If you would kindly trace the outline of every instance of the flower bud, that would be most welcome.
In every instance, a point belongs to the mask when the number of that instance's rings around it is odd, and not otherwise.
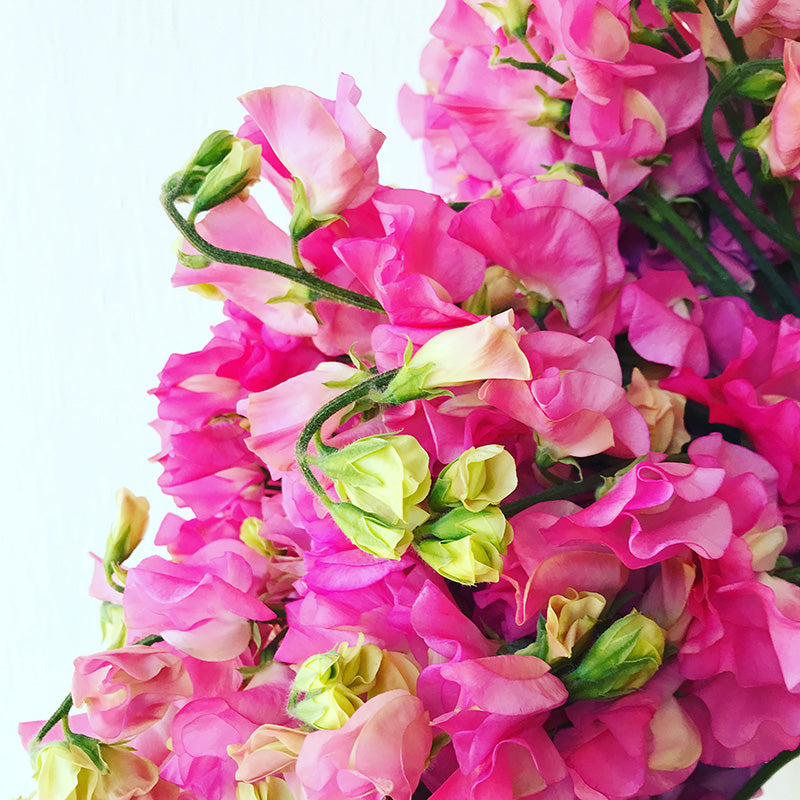
[[[254,784],[239,782],[236,788],[236,800],[295,800],[295,796],[290,789],[286,781],[277,777],[272,776]]]
[[[245,139],[235,139],[228,154],[205,177],[196,194],[190,218],[202,212],[221,204],[235,196],[246,192],[249,185],[259,179],[261,168],[261,147]]]
[[[648,381],[639,369],[634,367],[629,385],[626,390],[628,402],[641,413],[648,425],[652,450],[669,454],[679,453],[684,445],[692,439],[684,426],[684,415],[686,398],[682,395],[659,388],[658,381]]]
[[[433,523],[418,529],[418,535],[435,537],[425,538],[415,543],[415,548],[422,559],[444,577],[459,583],[470,585],[480,582],[495,582],[499,580],[503,564],[502,558],[513,536],[513,530],[498,507],[492,506],[478,512],[471,512],[464,508],[456,508]]]
[[[141,542],[148,524],[149,504],[146,498],[133,495],[128,489],[123,487],[118,490],[116,494],[117,513],[116,518],[108,537],[103,560],[105,573],[108,580],[113,585],[111,579],[117,569],[133,552]]]
[[[230,152],[236,138],[231,132],[223,130],[219,130],[212,133],[201,143],[192,159],[191,166],[213,167],[220,163]]]
[[[325,690],[341,683],[341,667],[342,657],[338,651],[330,651],[324,653],[312,655],[301,664],[296,674],[293,685],[293,690],[305,693],[313,693]]]
[[[497,505],[517,487],[516,465],[512,455],[500,445],[493,444],[479,447],[471,447],[443,469],[434,485],[429,498],[429,504],[432,509],[441,510],[449,506],[463,505],[468,510],[474,512],[481,511],[489,505]]]
[[[644,685],[655,674],[662,662],[666,633],[650,618],[634,610],[629,614],[611,625],[596,641],[575,671],[564,676],[563,680],[572,700],[613,698],[630,693]]]
[[[414,539],[411,529],[394,525],[349,503],[331,503],[328,508],[334,521],[351,542],[361,549],[379,558],[398,560]]]
[[[528,0],[503,0],[499,3],[481,2],[480,6],[489,11],[500,20],[504,31],[509,35],[519,39],[525,38],[527,31],[527,19],[534,4]]]
[[[398,372],[379,400],[391,404],[399,404],[412,399],[437,396],[448,393],[443,388],[492,379],[508,379],[531,380],[530,364],[518,344],[521,334],[513,328],[514,313],[510,310],[492,317],[488,317],[477,323],[444,331],[436,335],[423,345]]]
[[[551,664],[558,660],[571,657],[579,652],[586,643],[591,632],[594,628],[606,604],[605,598],[598,593],[582,591],[578,592],[571,588],[566,590],[565,595],[553,595],[548,602],[545,628],[548,647],[547,661]]]
[[[782,71],[765,68],[750,74],[745,78],[739,81],[736,88],[737,94],[752,100],[769,101],[774,99],[786,80],[786,76]]]
[[[316,728],[329,730],[341,727],[364,702],[343,685],[336,685],[319,692],[306,695],[303,699],[290,704],[290,713],[303,722]]]
[[[417,506],[427,495],[431,482],[428,454],[412,436],[387,434],[363,438],[343,448],[321,456],[316,462],[325,474],[333,479],[335,488],[340,498],[398,527],[413,528],[427,519],[427,513]]]
[[[125,644],[127,632],[124,621],[124,611],[121,605],[106,601],[102,601],[100,611],[100,622],[103,650],[112,650],[120,648]]]

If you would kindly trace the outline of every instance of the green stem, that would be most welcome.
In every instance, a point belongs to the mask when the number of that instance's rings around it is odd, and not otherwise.
[[[31,743],[31,749],[35,748],[40,743],[53,727],[66,717],[73,706],[73,699],[70,692],[65,698],[50,718],[44,724]]]
[[[499,506],[507,519],[534,505],[551,500],[565,499],[595,490],[603,484],[603,475],[595,474],[576,482],[565,483],[555,486],[533,495]]]
[[[744,785],[734,796],[731,800],[749,800],[763,785],[768,780],[783,767],[789,763],[800,754],[800,748],[790,751],[784,751],[780,753],[771,760],[763,765]]]
[[[656,192],[642,196],[646,204],[659,216],[673,227],[677,234],[683,238],[694,253],[708,267],[711,278],[710,288],[717,294],[745,296],[745,293],[728,271],[713,255],[702,240],[680,215],[675,210],[669,201]]]
[[[504,57],[497,59],[497,63],[508,64],[518,69],[523,70],[537,71],[547,76],[561,84],[568,82],[569,78],[543,62],[523,62],[511,57]]]
[[[310,468],[308,457],[308,447],[317,432],[328,419],[354,402],[365,397],[372,391],[385,389],[399,371],[398,368],[380,374],[363,381],[327,403],[314,414],[302,430],[298,438],[295,451],[297,463],[309,486],[316,495],[325,502],[330,502],[330,499]]]
[[[783,313],[790,312],[800,317],[800,301],[772,264],[753,241],[742,229],[732,212],[717,196],[713,191],[706,189],[700,194],[701,198],[711,211],[736,239],[744,251],[751,259],[763,277],[765,284],[772,293],[771,297],[777,309]]]
[[[277,260],[215,247],[198,234],[194,226],[186,221],[175,206],[175,200],[180,194],[180,186],[162,194],[161,201],[168,216],[187,241],[201,253],[213,261],[252,268],[276,274],[308,287],[321,298],[379,313],[387,313],[375,298],[337,286],[292,265]]]
[[[800,254],[800,237],[790,229],[785,229],[775,221],[762,212],[740,187],[719,148],[713,128],[713,113],[729,96],[730,92],[740,80],[761,69],[767,68],[778,69],[782,63],[776,59],[749,62],[738,67],[722,78],[713,88],[703,111],[701,126],[703,140],[713,168],[718,180],[732,201],[753,224],[757,228],[792,253]]]
[[[674,235],[647,215],[638,212],[621,203],[617,207],[622,217],[636,226],[643,232],[668,249],[680,260],[685,264],[697,279],[704,283],[717,294],[732,294],[743,298],[755,308],[758,304],[756,298],[745,293],[725,270],[730,282],[726,281],[724,286],[731,286],[731,292],[720,292],[715,288],[716,282],[713,275],[706,262],[700,255],[692,249],[687,247],[687,243]]]

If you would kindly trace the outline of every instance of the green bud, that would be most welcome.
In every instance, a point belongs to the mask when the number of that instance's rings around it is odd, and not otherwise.
[[[746,98],[759,101],[769,101],[774,99],[786,80],[783,72],[772,69],[761,69],[740,81],[737,86],[737,94]]]
[[[293,686],[294,690],[304,693],[314,693],[328,689],[341,683],[341,672],[342,656],[338,651],[331,651],[313,655],[301,664],[296,674]]]
[[[379,558],[398,560],[413,540],[413,532],[407,528],[394,525],[349,503],[331,503],[328,509],[335,522],[352,543],[361,549]]]
[[[295,796],[284,779],[273,776],[269,776],[253,784],[242,782],[238,782],[236,788],[236,800],[295,800]]]
[[[412,436],[387,434],[361,439],[343,448],[321,455],[316,462],[325,474],[332,478],[339,497],[397,527],[412,528],[425,521],[428,515],[417,505],[426,497],[431,484],[428,454]]]
[[[545,90],[538,86],[534,86],[535,89],[542,99],[542,110],[540,114],[536,119],[527,121],[529,126],[536,127],[547,127],[554,128],[562,122],[570,117],[571,102],[566,100],[551,97]]]
[[[611,625],[596,641],[575,671],[565,676],[563,680],[572,700],[615,698],[632,692],[644,685],[655,673],[662,663],[665,641],[665,632],[650,618],[634,610],[629,614]]]
[[[192,159],[191,166],[213,167],[220,163],[231,151],[234,142],[236,138],[230,131],[219,130],[210,134],[201,144]]]
[[[102,637],[102,642],[103,650],[113,650],[124,646],[126,638],[126,627],[124,621],[123,606],[103,600],[101,605],[100,614],[100,622]]]
[[[209,171],[196,193],[190,219],[194,218],[197,214],[215,207],[240,194],[245,193],[250,185],[259,179],[261,168],[261,147],[245,139],[235,139],[229,152],[222,161]]]
[[[148,522],[149,504],[146,498],[133,495],[128,489],[123,487],[118,490],[116,494],[117,513],[115,521],[107,539],[103,562],[107,580],[114,587],[113,576],[124,576],[124,572],[118,568],[133,552],[142,541]]]
[[[418,538],[415,548],[421,558],[444,577],[459,583],[470,585],[481,582],[495,582],[499,580],[503,565],[502,559],[513,536],[513,530],[498,507],[490,506],[478,512],[472,512],[464,508],[456,508],[434,522],[418,529]]]
[[[493,444],[470,448],[443,469],[434,485],[429,498],[430,509],[441,510],[447,507],[461,505],[473,512],[480,511],[490,505],[497,505],[517,487],[516,465],[512,455],[500,445]]]

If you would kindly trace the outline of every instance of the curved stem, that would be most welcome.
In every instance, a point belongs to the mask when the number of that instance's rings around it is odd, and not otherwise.
[[[273,273],[291,280],[307,287],[320,298],[380,313],[387,313],[375,298],[340,287],[292,265],[277,260],[240,252],[219,248],[206,241],[180,213],[175,206],[175,200],[180,194],[180,186],[160,196],[162,205],[173,223],[189,243],[201,253],[213,261],[252,268]]]
[[[784,766],[800,755],[800,748],[790,751],[784,751],[780,753],[771,760],[763,765],[744,785],[734,796],[731,800],[748,800],[762,787],[764,783],[776,773]]]
[[[742,63],[747,61],[747,57],[742,40],[735,35],[727,21],[721,18],[719,6],[715,0],[705,0],[706,5],[711,12],[714,18],[718,29],[733,59],[738,63]]]
[[[792,253],[800,254],[800,238],[797,233],[783,228],[779,224],[762,212],[740,187],[719,148],[713,128],[713,114],[717,107],[727,100],[730,92],[740,80],[764,68],[782,69],[782,63],[778,58],[748,62],[736,68],[721,79],[713,88],[703,111],[701,125],[703,140],[713,168],[718,180],[732,201],[758,229]]]
[[[313,473],[308,462],[308,446],[325,421],[354,402],[365,397],[374,390],[384,390],[399,371],[398,367],[365,380],[322,406],[310,419],[301,432],[298,438],[295,451],[296,459],[302,473],[313,492],[325,502],[329,502],[330,498]]]
[[[537,71],[547,76],[561,84],[568,82],[569,78],[543,62],[524,62],[512,57],[497,58],[497,63],[508,64],[518,69],[523,70]]]

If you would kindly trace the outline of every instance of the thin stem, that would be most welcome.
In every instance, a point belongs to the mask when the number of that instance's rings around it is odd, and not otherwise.
[[[537,71],[547,76],[561,84],[567,83],[569,78],[543,62],[523,62],[511,57],[504,57],[497,59],[497,63],[508,64],[518,69],[523,70]]]
[[[734,796],[731,800],[749,800],[763,785],[768,780],[783,767],[789,763],[800,754],[800,748],[790,751],[784,751],[780,753],[771,760],[763,765],[744,785]]]
[[[536,62],[544,62],[540,55],[536,52],[525,35],[518,37],[518,39],[526,50]]]
[[[70,692],[62,702],[53,714],[44,724],[31,743],[31,749],[39,744],[49,732],[61,720],[66,718],[73,705],[73,699]]]
[[[732,201],[753,224],[757,228],[792,253],[800,254],[800,239],[796,232],[785,229],[761,211],[740,187],[719,148],[713,128],[713,113],[728,97],[730,92],[741,79],[763,68],[780,68],[781,62],[775,59],[750,62],[740,66],[723,77],[712,90],[703,112],[701,126],[704,143],[716,176]]]
[[[161,201],[166,213],[188,242],[206,257],[218,262],[258,269],[276,274],[308,287],[318,297],[380,313],[387,313],[375,298],[337,286],[292,265],[277,260],[216,247],[204,239],[193,226],[186,221],[175,206],[175,200],[180,194],[180,186],[162,194]]]
[[[499,507],[507,519],[532,506],[545,501],[564,499],[597,489],[603,482],[603,475],[595,474],[576,482],[571,482],[552,487],[536,494],[502,505]]]
[[[710,190],[706,189],[701,194],[701,198],[711,211],[730,232],[753,262],[762,275],[765,283],[772,293],[771,297],[777,309],[783,313],[787,311],[800,317],[800,301],[772,264],[749,236],[742,229],[738,221],[728,207]]]
[[[308,462],[308,447],[316,432],[320,430],[325,421],[354,402],[365,397],[372,391],[385,389],[399,371],[399,367],[365,380],[322,406],[310,419],[301,432],[297,440],[295,453],[297,462],[305,478],[313,492],[325,502],[329,502],[330,498],[313,473]]]

